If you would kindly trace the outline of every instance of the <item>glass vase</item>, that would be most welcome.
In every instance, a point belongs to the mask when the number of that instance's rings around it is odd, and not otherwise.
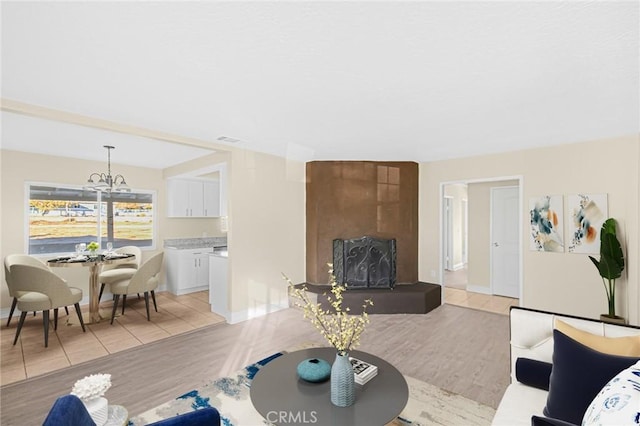
[[[335,405],[341,407],[346,407],[352,405],[355,401],[355,385],[353,369],[347,353],[342,354],[338,352],[331,369],[331,402]]]

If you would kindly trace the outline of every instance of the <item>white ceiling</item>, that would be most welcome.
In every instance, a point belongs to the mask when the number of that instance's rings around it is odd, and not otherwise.
[[[640,1],[453,2],[439,1],[383,2],[1,2],[2,23],[2,98],[213,142],[222,135],[242,140],[236,145],[278,155],[306,159],[436,160],[640,133]],[[3,112],[2,148],[84,157],[87,145],[95,145],[96,159],[105,158],[103,144],[117,145],[112,161],[162,168],[203,154],[206,150],[147,140],[157,146],[152,157],[131,154],[142,139]]]

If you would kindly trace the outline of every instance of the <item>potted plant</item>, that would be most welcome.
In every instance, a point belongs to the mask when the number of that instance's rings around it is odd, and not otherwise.
[[[622,249],[616,235],[616,222],[614,218],[609,218],[602,224],[600,239],[600,261],[589,255],[589,257],[598,270],[604,285],[608,301],[608,314],[601,315],[601,320],[609,322],[621,323],[625,323],[624,318],[616,315],[615,310],[615,289],[616,279],[621,277],[622,272],[624,269],[624,257]]]

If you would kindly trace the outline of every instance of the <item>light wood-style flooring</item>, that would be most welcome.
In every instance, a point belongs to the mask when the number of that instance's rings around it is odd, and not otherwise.
[[[507,297],[470,292],[454,288],[450,288],[444,287],[444,302],[448,304],[501,314],[508,315],[511,306],[518,306],[520,300]]]
[[[58,329],[54,332],[52,319],[49,335],[49,346],[45,349],[43,336],[42,313],[28,315],[17,343],[13,344],[19,317],[15,313],[8,328],[4,318],[0,330],[0,384],[4,385],[50,372],[132,348],[209,325],[224,322],[224,318],[210,311],[208,292],[204,291],[181,296],[176,296],[167,292],[157,293],[158,312],[154,312],[152,302],[150,309],[151,321],[147,321],[144,299],[139,299],[134,296],[128,298],[124,315],[118,315],[112,326],[109,319],[103,319],[100,323],[87,325],[85,334],[80,328],[74,308],[70,307],[68,317],[62,308],[59,313]],[[102,299],[101,312],[109,317],[113,303]],[[88,306],[82,306],[83,311],[88,310]],[[122,312],[119,306],[118,313]]]
[[[97,324],[87,325],[87,333],[82,333],[77,323],[74,308],[70,309],[69,318],[61,309],[58,329],[55,333],[52,327],[49,334],[49,347],[45,348],[43,342],[42,319],[41,312],[35,317],[28,315],[19,340],[16,346],[12,346],[19,315],[14,315],[10,327],[6,328],[6,318],[0,328],[0,384],[4,385],[59,370],[71,366],[206,326],[224,322],[224,318],[210,311],[207,291],[179,296],[167,292],[157,293],[158,312],[151,310],[151,322],[147,321],[144,300],[131,297],[128,301],[124,316],[117,316],[112,327],[107,319]],[[510,306],[518,304],[517,299],[473,293],[454,288],[444,288],[445,303],[504,315],[508,315]],[[113,302],[103,300],[100,307],[109,313]]]
[[[466,267],[455,271],[445,270],[443,275],[444,303],[508,315],[511,306],[518,306],[520,300],[512,298],[477,293],[466,291],[468,280],[468,271]]]
[[[111,404],[123,405],[134,416],[220,377],[229,376],[242,367],[279,351],[293,349],[307,343],[326,345],[321,336],[298,309],[286,309],[236,324],[218,324],[128,349],[114,354],[0,387],[0,423],[4,426],[41,424],[56,397],[69,392],[74,382],[87,375],[101,372],[112,374],[112,386],[105,394]],[[509,329],[508,316],[445,304],[426,314],[370,315],[371,321],[362,337],[360,349],[385,359],[407,375],[490,406],[496,407],[509,382]]]

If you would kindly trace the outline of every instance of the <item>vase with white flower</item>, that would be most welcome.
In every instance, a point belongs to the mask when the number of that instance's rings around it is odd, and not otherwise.
[[[327,309],[322,309],[321,305],[311,300],[307,292],[306,286],[295,286],[288,277],[283,274],[284,279],[289,283],[289,293],[295,301],[295,306],[302,308],[305,318],[309,320],[326,340],[336,349],[336,357],[331,370],[331,400],[334,405],[345,407],[352,405],[355,400],[355,385],[353,371],[349,357],[349,352],[356,348],[360,343],[360,338],[370,320],[366,309],[374,304],[370,298],[363,301],[362,312],[358,315],[352,315],[348,307],[343,309],[342,305],[343,299],[343,293],[346,289],[345,285],[337,283],[333,270],[333,266],[329,263],[331,294],[324,294],[331,308]]]
[[[92,419],[98,426],[102,426],[106,423],[108,416],[108,402],[104,395],[107,390],[111,387],[111,374],[93,374],[77,381],[72,388],[71,394],[76,396],[81,399]]]

